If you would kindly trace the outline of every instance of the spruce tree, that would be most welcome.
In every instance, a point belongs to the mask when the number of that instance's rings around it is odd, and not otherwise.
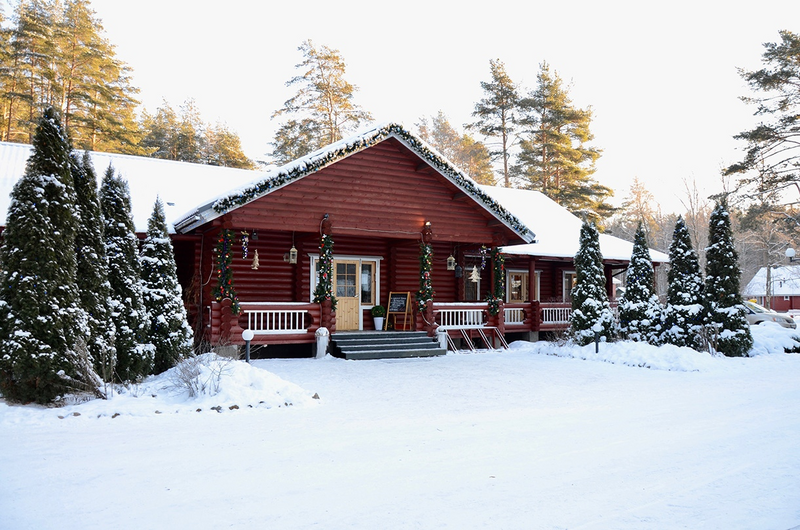
[[[570,333],[577,344],[584,345],[591,343],[594,339],[593,325],[599,323],[602,329],[599,335],[607,341],[613,337],[615,325],[606,290],[606,280],[603,269],[603,259],[600,249],[598,232],[594,224],[584,222],[581,228],[580,237],[580,246],[574,260],[576,272],[576,284],[572,291],[572,314],[570,318]]]
[[[154,361],[152,344],[147,343],[148,316],[143,304],[143,297],[137,247],[137,240],[131,215],[131,203],[127,182],[120,177],[115,176],[113,167],[109,166],[102,181],[100,191],[100,199],[104,222],[104,236],[106,252],[109,264],[109,278],[111,289],[110,305],[116,329],[115,344],[117,352],[116,375],[119,381],[135,381],[151,373]]]
[[[634,237],[634,245],[630,262],[627,270],[625,291],[619,303],[619,320],[621,334],[626,338],[636,341],[648,342],[654,344],[658,344],[661,328],[661,309],[654,288],[654,272],[644,229],[640,222]]]
[[[33,140],[33,150],[24,174],[14,187],[0,251],[2,330],[0,349],[0,388],[6,398],[13,401],[47,403],[72,388],[80,381],[94,382],[96,375],[90,370],[88,374],[79,359],[85,354],[85,342],[88,335],[85,312],[80,308],[76,282],[75,236],[79,220],[75,212],[75,193],[70,169],[69,146],[56,111],[49,107],[39,121]]]
[[[76,236],[77,282],[81,304],[87,314],[90,336],[88,347],[95,370],[107,382],[112,381],[116,360],[116,350],[114,345],[115,329],[109,304],[111,289],[108,276],[108,263],[103,236],[103,219],[97,191],[97,177],[88,152],[84,152],[83,156],[79,157],[75,154],[71,155],[72,170],[75,186],[77,210],[82,218]]]
[[[682,217],[679,217],[674,228],[673,237],[669,249],[670,268],[668,274],[667,304],[664,309],[664,331],[661,341],[678,346],[685,346],[698,350],[702,348],[701,336],[705,315],[703,300],[703,283],[697,254],[693,248],[689,231]]]
[[[709,221],[709,246],[706,250],[706,258],[705,301],[710,324],[716,328],[716,350],[727,356],[747,356],[752,346],[753,342],[740,293],[740,280],[741,272],[738,265],[738,256],[734,246],[730,219],[725,199],[721,199],[714,208]]]
[[[157,199],[153,212],[148,222],[148,229],[140,254],[140,261],[143,286],[144,304],[149,316],[149,341],[154,345],[154,374],[162,373],[176,364],[179,360],[192,352],[193,344],[193,333],[188,323],[185,308],[183,304],[181,287],[178,281],[174,252],[167,228],[162,201]]]

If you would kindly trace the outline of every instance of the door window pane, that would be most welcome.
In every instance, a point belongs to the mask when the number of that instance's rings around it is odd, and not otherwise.
[[[355,263],[336,263],[336,297],[343,297],[352,298],[356,297],[356,269],[357,267]]]
[[[374,278],[375,264],[372,262],[362,262],[361,267],[361,283],[360,287],[361,297],[361,303],[365,305],[374,305]]]

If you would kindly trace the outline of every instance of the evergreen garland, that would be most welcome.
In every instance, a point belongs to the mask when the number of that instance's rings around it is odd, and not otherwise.
[[[584,345],[591,343],[594,339],[594,332],[592,328],[597,322],[603,327],[600,334],[604,342],[614,337],[615,326],[614,317],[611,311],[605,286],[606,280],[603,269],[603,258],[600,250],[598,233],[594,224],[583,222],[580,233],[580,246],[574,260],[576,272],[576,285],[572,292],[572,313],[570,319],[570,333],[577,344]]]
[[[494,280],[493,291],[487,295],[486,300],[488,304],[488,311],[490,315],[495,316],[500,312],[500,306],[505,294],[505,267],[504,265],[505,259],[498,247],[491,248],[491,257],[494,275]]]
[[[366,148],[373,146],[390,137],[398,138],[437,170],[446,175],[471,196],[488,207],[492,212],[523,236],[531,233],[529,229],[495,200],[481,190],[475,182],[463,173],[455,168],[444,158],[422,141],[397,124],[391,123],[364,134],[349,142],[344,141],[338,142],[280,168],[269,177],[226,197],[218,199],[212,207],[215,212],[221,214],[243,205],[287,184],[321,169]]]
[[[706,267],[705,298],[710,324],[715,327],[716,349],[727,356],[747,356],[753,343],[739,289],[741,272],[738,265],[738,256],[734,246],[731,225],[726,203],[723,198],[716,206],[711,215],[709,223],[709,246],[706,250]]]
[[[333,287],[332,283],[333,277],[333,238],[329,235],[322,235],[320,243],[319,268],[317,283],[314,293],[314,302],[321,303],[326,300],[330,300],[333,312],[336,310],[337,300],[333,293]]]
[[[233,250],[232,246],[234,238],[232,230],[226,229],[222,229],[218,238],[218,242],[215,249],[216,259],[217,284],[212,293],[216,301],[220,302],[227,297],[232,301],[231,310],[233,315],[238,315],[241,309],[234,285],[233,279],[233,269],[232,265],[233,257]]]
[[[627,270],[625,291],[619,303],[619,321],[621,334],[627,339],[655,344],[659,344],[661,327],[660,323],[661,317],[660,305],[654,289],[654,272],[643,226],[640,222],[634,237],[634,244],[630,263]]]
[[[433,262],[433,248],[431,244],[423,243],[420,244],[420,288],[416,296],[420,313],[424,312],[429,302],[432,302],[434,294],[432,283],[431,273]]]

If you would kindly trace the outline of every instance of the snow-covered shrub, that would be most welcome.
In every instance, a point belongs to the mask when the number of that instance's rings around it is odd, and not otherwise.
[[[644,230],[640,222],[635,234],[633,250],[626,277],[626,288],[619,304],[620,333],[624,337],[631,340],[656,344],[660,343],[661,325],[661,308],[654,290],[654,272]]]
[[[703,283],[697,254],[692,246],[690,235],[683,219],[679,217],[675,226],[669,250],[670,266],[668,273],[667,303],[664,309],[662,342],[679,346],[687,346],[697,350],[704,349],[702,340],[703,328],[706,313],[703,301]]]
[[[613,314],[611,310],[606,289],[606,280],[603,269],[602,255],[600,250],[598,233],[594,224],[584,222],[581,228],[580,237],[580,246],[575,258],[576,284],[571,294],[572,298],[572,314],[570,320],[570,335],[580,346],[593,342],[595,334],[592,327],[599,322],[601,329],[600,335],[603,341],[607,341],[614,337],[615,325]]]

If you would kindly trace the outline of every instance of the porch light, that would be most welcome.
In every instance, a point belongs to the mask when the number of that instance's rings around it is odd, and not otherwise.
[[[478,267],[474,265],[469,277],[469,278],[473,283],[477,283],[481,279],[480,274],[477,268]]]
[[[297,262],[298,257],[298,253],[297,249],[293,246],[289,252],[289,258],[288,260],[290,264],[296,264]]]
[[[447,270],[450,271],[454,271],[456,268],[456,261],[453,255],[451,254],[447,259]]]

